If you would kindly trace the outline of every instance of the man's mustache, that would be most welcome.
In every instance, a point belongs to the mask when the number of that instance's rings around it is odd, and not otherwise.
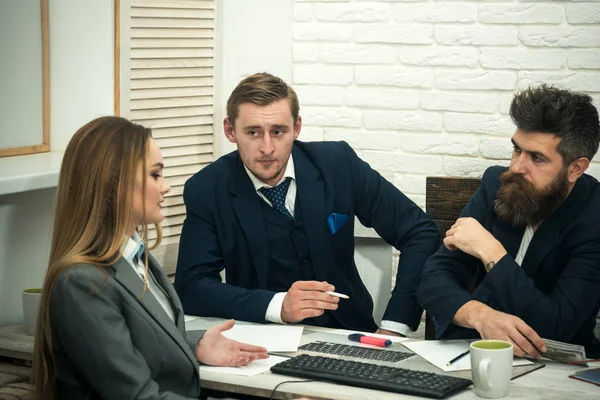
[[[507,184],[513,184],[521,186],[533,186],[530,182],[525,179],[523,175],[514,173],[509,171],[504,172],[500,177],[502,183],[506,185]]]

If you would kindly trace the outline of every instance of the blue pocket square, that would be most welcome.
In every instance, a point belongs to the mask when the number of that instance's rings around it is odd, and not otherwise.
[[[345,214],[331,213],[329,217],[327,219],[327,224],[331,234],[333,235],[334,234],[345,224],[349,217]]]

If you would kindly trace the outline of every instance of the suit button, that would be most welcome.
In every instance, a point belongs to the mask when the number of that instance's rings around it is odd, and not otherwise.
[[[303,265],[307,264],[308,260],[307,258],[303,258],[302,257],[301,262]]]

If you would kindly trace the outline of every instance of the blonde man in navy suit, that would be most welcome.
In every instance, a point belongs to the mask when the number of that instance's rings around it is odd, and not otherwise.
[[[156,142],[152,139],[150,130],[119,117],[103,117],[86,124],[72,138],[65,152],[58,183],[55,217],[49,266],[42,292],[35,342],[33,373],[37,400],[129,399],[162,400],[198,399],[200,395],[199,361],[205,364],[226,366],[240,366],[259,358],[267,358],[266,349],[226,339],[221,332],[233,327],[234,321],[228,321],[203,332],[186,335],[183,309],[174,289],[158,263],[150,255],[142,237],[146,238],[149,224],[159,224],[162,220],[161,205],[170,188],[163,178],[163,160]],[[157,225],[158,239],[155,245],[160,242],[160,229]]]
[[[256,322],[299,323],[409,336],[419,325],[422,309],[416,301],[415,286],[425,261],[439,246],[437,227],[419,207],[356,155],[346,142],[302,142],[298,140],[302,124],[297,97],[293,89],[280,79],[267,73],[260,73],[244,78],[233,91],[228,101],[224,129],[226,138],[237,146],[237,150],[222,157],[196,174],[186,182],[184,193],[187,214],[182,231],[175,283],[186,313],[239,319]],[[354,261],[354,223],[356,216],[364,226],[373,227],[382,238],[401,252],[395,287],[379,327],[373,320],[373,300],[360,277]],[[349,299],[340,299],[325,292],[334,290],[349,295]],[[221,283],[220,273],[225,268],[226,284]]]

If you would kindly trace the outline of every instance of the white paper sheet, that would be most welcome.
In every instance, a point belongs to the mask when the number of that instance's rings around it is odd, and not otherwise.
[[[319,327],[315,327],[311,326],[309,331],[314,331],[322,333],[341,335],[346,336],[346,337],[350,334],[356,333],[360,333],[365,335],[370,336],[387,339],[391,340],[393,342],[403,342],[411,339],[410,338],[388,335],[377,334],[369,332],[359,331],[355,330],[335,329]]]
[[[470,355],[468,354],[463,357],[449,366],[446,365],[450,360],[469,349],[470,342],[463,340],[454,340],[442,341],[429,340],[425,341],[416,341],[402,344],[434,365],[446,372],[466,370],[471,370]],[[526,365],[530,365],[534,363],[526,359],[516,358],[513,361],[513,366]]]
[[[249,376],[254,376],[269,371],[272,366],[286,360],[288,358],[271,355],[269,358],[261,360],[256,360],[245,366],[239,367],[226,367],[204,366],[200,366],[200,371],[201,377],[203,372],[213,372],[227,374]]]
[[[303,330],[303,326],[269,325],[236,325],[232,329],[222,332],[225,337],[238,341],[264,347],[269,351],[294,352],[298,350]]]

